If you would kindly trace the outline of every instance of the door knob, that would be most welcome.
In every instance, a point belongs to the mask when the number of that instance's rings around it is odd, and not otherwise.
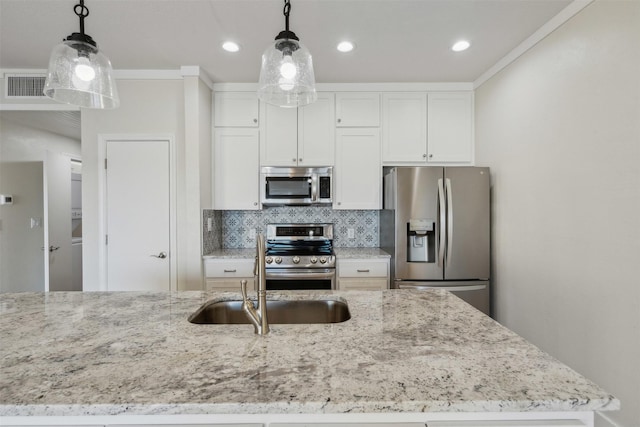
[[[48,247],[49,252],[53,252],[61,248],[59,247],[50,246],[49,249]],[[44,251],[46,249],[43,247],[40,249]]]
[[[151,257],[155,257],[160,259],[164,259],[167,258],[167,253],[165,252],[161,252],[157,255],[150,255]]]

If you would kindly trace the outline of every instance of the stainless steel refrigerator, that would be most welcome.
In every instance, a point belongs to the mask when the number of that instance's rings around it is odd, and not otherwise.
[[[384,208],[380,215],[380,235],[381,247],[391,254],[391,268],[392,288],[415,289],[443,288],[449,290],[486,314],[490,314],[490,180],[488,168],[474,167],[396,167],[389,170],[384,179]]]

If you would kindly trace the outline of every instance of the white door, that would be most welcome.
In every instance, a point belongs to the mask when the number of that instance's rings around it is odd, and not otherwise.
[[[45,252],[48,256],[49,286],[48,291],[64,291],[79,290],[74,288],[72,272],[72,250],[71,227],[72,223],[71,212],[71,157],[47,151],[45,166],[47,186],[46,191],[47,214],[45,219],[47,228],[48,242]]]
[[[166,140],[108,140],[106,144],[106,272],[107,291],[171,291],[170,232],[170,142]]]

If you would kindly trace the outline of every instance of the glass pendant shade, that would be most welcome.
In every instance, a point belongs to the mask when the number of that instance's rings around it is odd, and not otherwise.
[[[314,102],[318,99],[315,87],[315,79],[311,55],[306,47],[297,40],[280,38],[275,40],[265,51],[263,55],[259,81],[258,98],[267,103],[282,107],[300,107]]]
[[[46,96],[60,102],[88,108],[107,109],[117,108],[120,102],[113,75],[112,67],[108,58],[93,45],[79,40],[67,40],[54,47],[51,55],[44,90]]]

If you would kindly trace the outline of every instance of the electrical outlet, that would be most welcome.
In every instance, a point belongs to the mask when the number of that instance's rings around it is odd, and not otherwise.
[[[354,239],[355,237],[355,233],[353,228],[348,228],[347,231],[349,240],[350,239]]]
[[[251,239],[255,239],[256,237],[256,230],[252,228],[252,229],[249,230],[249,238]]]
[[[213,227],[212,224],[212,218],[207,218],[207,231],[210,232],[211,232]]]

